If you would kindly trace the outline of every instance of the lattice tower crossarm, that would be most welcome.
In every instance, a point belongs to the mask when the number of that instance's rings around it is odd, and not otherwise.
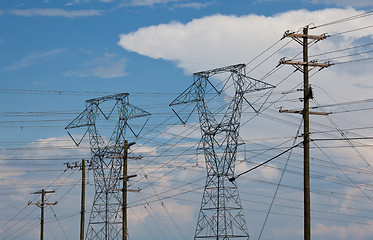
[[[236,158],[237,148],[240,143],[239,130],[244,98],[244,94],[265,89],[273,88],[273,86],[245,75],[245,64],[239,64],[216,69],[194,73],[194,83],[173,101],[170,106],[195,102],[198,113],[201,131],[201,136],[200,148],[204,152],[207,174],[199,215],[194,238],[197,239],[249,239],[249,236],[236,183],[228,179],[234,175],[234,169]],[[205,98],[208,84],[219,94],[221,93],[215,87],[209,79],[211,76],[222,73],[228,73],[230,81],[232,81],[235,90],[233,98],[229,103],[221,120],[217,120],[214,113],[208,107]]]
[[[141,117],[146,117],[151,114],[129,103],[128,93],[121,93],[88,100],[86,102],[86,109],[65,128],[68,130],[75,128],[87,127],[87,131],[89,138],[95,185],[95,194],[85,240],[122,240],[122,227],[123,221],[121,212],[123,201],[122,193],[114,189],[123,189],[121,178],[122,174],[121,170],[124,163],[124,154],[126,130],[128,128],[136,135],[137,135],[129,125],[128,120]],[[102,118],[107,120],[113,118],[113,115],[118,116],[118,121],[109,139],[105,141],[100,134],[96,122]],[[110,106],[109,112],[105,111],[102,106],[103,103]],[[81,141],[77,141],[73,138],[74,141],[78,146]]]

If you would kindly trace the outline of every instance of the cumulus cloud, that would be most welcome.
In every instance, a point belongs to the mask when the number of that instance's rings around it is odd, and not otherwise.
[[[311,23],[318,24],[328,22],[332,19],[338,19],[361,13],[352,9],[327,9],[325,10],[311,12],[304,10],[292,11],[269,17],[254,15],[249,15],[240,17],[232,16],[215,15],[194,20],[185,24],[174,22],[146,27],[137,30],[137,31],[120,35],[119,45],[128,51],[132,51],[152,58],[176,61],[179,66],[189,73],[204,69],[208,69],[217,66],[246,62],[255,56],[272,43],[281,38],[285,30],[289,29],[296,30]],[[350,23],[321,29],[330,33],[344,30],[348,27],[364,26],[368,22],[363,19],[360,21],[355,21]],[[348,39],[355,39],[358,37],[371,35],[366,31],[357,33],[357,35],[350,35]],[[294,19],[301,19],[301,21],[294,21]]]
[[[73,70],[69,71],[65,74],[66,76],[81,77],[88,77],[111,78],[116,78],[121,77],[127,75],[125,69],[127,62],[127,58],[120,58],[115,54],[105,53],[104,56],[95,58],[94,60],[87,62],[82,65],[80,70]]]
[[[72,10],[70,11],[62,9],[44,8],[45,9],[39,8],[33,8],[31,9],[15,9],[10,11],[11,14],[19,16],[28,17],[42,16],[45,17],[59,17],[74,18],[81,17],[98,16],[102,15],[102,11],[98,10]]]
[[[302,27],[312,23],[317,25],[359,14],[364,12],[349,8],[347,9],[328,9],[317,11],[300,10],[287,12],[272,16],[247,15],[243,16],[232,16],[216,15],[193,20],[187,23],[173,22],[166,24],[155,25],[141,28],[136,31],[120,35],[119,45],[125,49],[152,58],[172,61],[187,74],[203,70],[239,63],[247,63],[269,46],[280,39],[287,28],[296,31]],[[362,88],[358,86],[372,86],[368,81],[371,71],[367,62],[352,65],[348,64],[336,65],[326,70],[321,71],[311,83],[318,87],[317,96],[320,104],[326,99],[331,100],[328,95],[370,97],[370,88]],[[368,40],[373,38],[370,29],[365,29],[331,37],[310,47],[310,54],[314,54],[343,49],[360,44],[362,39]],[[277,65],[279,60],[284,56],[293,57],[301,52],[301,46],[290,39],[284,39],[279,43],[277,48],[286,45],[282,50],[276,53],[264,64],[249,74],[253,77],[260,78]],[[335,24],[311,30],[310,34],[318,35],[324,33],[330,34],[343,32],[371,25],[371,16],[339,24]],[[262,138],[267,134],[272,135],[276,133],[283,136],[283,129],[273,127],[274,132],[261,131],[262,123],[255,125],[256,131],[250,131],[249,136],[257,135]],[[281,80],[294,69],[290,66],[283,66],[283,72],[276,72],[269,81],[272,85]],[[336,59],[336,62],[352,60],[352,57],[341,59]],[[255,66],[258,62],[253,62],[248,68]],[[294,80],[286,82],[294,85]],[[333,57],[325,54],[323,58]],[[278,103],[275,107],[281,107]],[[298,22],[293,19],[300,19]]]

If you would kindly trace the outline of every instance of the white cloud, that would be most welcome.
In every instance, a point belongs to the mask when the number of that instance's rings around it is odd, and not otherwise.
[[[37,159],[50,158],[52,159],[57,157],[70,156],[74,154],[79,155],[85,155],[89,156],[89,148],[86,146],[82,146],[79,148],[77,148],[69,136],[65,136],[61,137],[52,137],[45,139],[39,139],[32,142],[27,145],[27,148],[33,149],[32,153],[28,152],[29,153],[24,153],[26,157]]]
[[[1,160],[2,158],[1,156],[0,158],[0,164],[1,168],[0,175],[0,186],[7,186],[7,185],[12,183],[12,181],[25,173],[26,172],[22,170],[18,170],[17,168],[7,165],[2,164],[6,161]]]
[[[279,229],[275,228],[273,231],[273,235],[278,236],[284,235],[291,236],[297,236],[299,237],[303,235],[303,230],[298,229],[294,228],[290,229],[287,228],[283,228]]]
[[[126,58],[119,58],[114,54],[105,53],[103,57],[99,57],[82,65],[82,70],[73,71],[69,71],[65,74],[66,76],[83,77],[90,77],[92,76],[102,78],[116,78],[121,77],[127,75],[125,71],[127,60]]]
[[[316,236],[329,236],[333,238],[344,239],[353,239],[357,240],[364,239],[371,239],[373,236],[373,221],[369,221],[366,225],[362,225],[352,224],[345,226],[330,225],[326,225],[318,223],[316,223],[314,228],[313,229],[313,234]]]
[[[139,146],[135,146],[131,148],[131,154],[134,154],[136,156],[141,156],[145,155],[149,156],[156,155],[157,153],[157,149],[158,148],[149,146],[143,145]]]
[[[36,162],[40,161],[44,163],[49,159],[53,162],[53,159],[64,157],[79,156],[89,156],[90,150],[86,143],[82,143],[82,145],[76,148],[76,146],[70,137],[66,135],[61,137],[52,137],[44,139],[38,139],[26,145],[25,149],[32,149],[28,151],[24,150],[21,150],[17,153],[24,158],[28,158],[35,159]]]
[[[34,52],[29,54],[23,58],[19,61],[14,63],[7,67],[3,68],[3,70],[7,70],[9,71],[16,70],[30,66],[38,64],[45,61],[53,59],[59,56],[63,53],[68,49],[55,49],[53,50],[41,52]]]
[[[102,15],[102,11],[98,10],[72,10],[70,11],[62,9],[44,8],[45,9],[39,8],[34,8],[32,9],[15,9],[10,11],[11,14],[19,16],[28,17],[42,16],[45,17],[59,17],[74,18],[81,17],[98,16]]]
[[[119,45],[128,51],[132,51],[156,59],[160,58],[177,62],[178,66],[182,68],[188,73],[220,66],[246,62],[258,54],[264,49],[280,38],[286,29],[298,30],[299,28],[311,23],[318,24],[329,22],[333,19],[338,19],[361,13],[352,9],[326,9],[326,10],[310,12],[305,10],[291,11],[271,17],[260,16],[256,15],[249,15],[240,17],[216,15],[193,20],[185,24],[174,22],[141,28],[134,32],[120,35]],[[323,28],[318,31],[329,31],[329,33],[336,32],[352,28],[352,29],[367,25],[368,20],[361,19],[347,23],[334,25],[328,28]],[[350,35],[350,41],[359,37],[372,35],[367,31],[358,32],[354,35]],[[294,19],[302,19],[299,21],[294,21]]]
[[[198,142],[201,137],[199,126],[199,123],[193,123],[195,124],[177,125],[176,125],[168,127],[166,131],[159,136],[161,138],[171,139],[176,137],[180,137],[184,138],[189,139],[189,141],[193,140],[197,140]]]
[[[155,236],[171,236],[164,238],[173,239],[186,239],[194,230],[194,223],[193,214],[195,216],[196,206],[186,205],[184,201],[180,203],[169,199],[166,200],[149,204],[144,204],[144,206],[133,208],[129,208],[128,220],[130,233],[139,236],[144,236],[139,239],[149,239]],[[167,230],[164,232],[159,232],[160,227],[164,226]],[[146,230],[150,231],[151,235],[148,235]],[[142,228],[147,225],[146,229]],[[139,203],[141,200],[137,200]],[[175,221],[177,224],[175,227]],[[180,237],[182,233],[183,237]]]
[[[21,149],[12,151],[11,155],[6,157],[0,158],[0,166],[2,170],[0,173],[0,186],[4,187],[17,186],[24,186],[22,187],[16,187],[9,196],[14,201],[18,201],[24,203],[26,197],[34,187],[47,186],[51,184],[51,178],[54,178],[53,173],[51,174],[44,172],[42,177],[38,171],[39,170],[43,171],[38,163],[42,163],[43,164],[55,162],[55,159],[67,157],[67,159],[72,156],[89,156],[89,148],[75,148],[74,142],[67,136],[62,137],[53,137],[45,139],[38,139],[26,145],[25,149]],[[35,166],[25,169],[24,165],[12,166],[8,163],[14,163],[18,158],[20,162],[23,159],[28,159],[33,160],[32,163],[36,163]],[[61,169],[64,168],[61,162]],[[67,181],[66,183],[71,183],[71,181]],[[35,174],[32,172],[36,170]]]
[[[258,179],[269,180],[276,180],[280,176],[280,172],[278,168],[274,165],[269,163],[268,164],[255,170],[250,173],[250,177]],[[237,175],[254,167],[258,165],[260,163],[251,164],[250,166],[245,162],[236,162],[236,175]]]

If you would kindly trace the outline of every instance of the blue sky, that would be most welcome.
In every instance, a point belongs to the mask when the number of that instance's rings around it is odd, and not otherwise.
[[[43,188],[57,190],[49,199],[59,203],[46,211],[46,239],[77,239],[79,232],[80,171],[67,170],[63,163],[89,157],[89,144],[85,140],[81,148],[75,148],[64,127],[84,109],[84,100],[121,92],[130,92],[130,102],[153,114],[139,139],[128,138],[137,142],[132,154],[144,156],[143,161],[131,162],[129,170],[138,174],[138,178],[130,185],[143,190],[138,194],[129,194],[129,235],[131,239],[193,239],[204,182],[203,155],[195,155],[200,136],[197,116],[193,115],[188,124],[183,126],[167,105],[192,83],[194,72],[240,63],[247,63],[250,76],[260,79],[273,69],[278,69],[264,80],[278,87],[264,105],[267,109],[257,116],[246,106],[240,135],[247,142],[240,152],[236,171],[241,172],[279,153],[284,148],[273,148],[294,138],[301,119],[296,115],[278,113],[278,109],[301,109],[299,90],[302,77],[292,66],[276,67],[281,57],[292,58],[301,52],[301,46],[290,39],[283,39],[258,59],[253,59],[280,39],[286,30],[296,31],[309,24],[318,27],[309,31],[316,35],[327,33],[332,36],[310,47],[310,58],[321,62],[329,60],[336,65],[316,73],[312,80],[315,98],[311,105],[320,112],[320,104],[328,112],[335,112],[329,117],[312,116],[311,123],[314,138],[340,138],[342,133],[349,137],[373,137],[371,119],[372,79],[372,15],[327,26],[323,24],[369,12],[373,7],[372,0],[347,1],[343,0],[274,0],[236,1],[140,0],[80,0],[70,1],[40,0],[29,1],[3,0],[0,4],[0,188],[0,239],[20,239],[31,240],[39,238],[39,208],[27,205],[28,200],[37,201],[39,196],[29,194]],[[312,227],[313,239],[322,240],[331,238],[368,240],[373,238],[372,199],[372,158],[371,139],[351,142],[320,142],[312,145],[312,198],[314,202]],[[302,235],[301,149],[296,149],[289,158],[290,163],[285,172],[276,200],[263,231],[262,239],[299,239]],[[266,215],[287,158],[285,157],[237,180],[251,239],[258,239]],[[86,193],[88,204],[92,201],[93,188],[92,179]],[[251,99],[259,105],[263,99],[255,95]],[[214,84],[221,84],[222,78],[214,78]],[[226,102],[229,91],[220,100]],[[116,120],[110,120],[108,125],[114,125]]]

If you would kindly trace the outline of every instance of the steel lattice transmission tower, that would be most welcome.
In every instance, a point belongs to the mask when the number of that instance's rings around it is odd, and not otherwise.
[[[122,227],[123,221],[121,212],[123,201],[122,193],[116,189],[125,189],[121,186],[122,180],[122,167],[124,163],[125,139],[127,127],[137,137],[138,133],[129,125],[128,120],[141,117],[149,117],[149,113],[129,103],[128,92],[91,99],[86,101],[86,109],[66,127],[67,130],[78,128],[86,127],[87,129],[80,141],[76,141],[68,131],[69,134],[78,146],[88,132],[95,185],[95,193],[87,233],[85,239],[89,240],[93,239],[98,240],[117,240],[122,239]],[[113,119],[114,117],[118,117],[118,121],[112,133],[110,138],[105,138],[99,134],[98,121]]]
[[[193,110],[197,108],[202,136],[199,148],[204,152],[207,174],[195,235],[194,239],[249,239],[246,223],[243,213],[237,186],[235,181],[229,181],[229,178],[233,177],[238,144],[241,144],[239,133],[241,115],[243,102],[247,100],[244,95],[248,93],[274,87],[271,85],[247,76],[245,72],[246,64],[240,64],[199,72],[193,74],[194,78],[193,84],[174,100],[170,105],[174,107],[181,104],[195,103],[196,105]],[[206,97],[208,84],[219,94],[220,93],[208,78],[218,74],[228,74],[227,82],[234,85],[234,96],[227,105],[223,117],[218,122],[217,117],[218,113],[212,112],[207,105]],[[187,122],[179,116],[178,112],[173,109],[183,123]],[[187,117],[190,117],[191,112]]]

